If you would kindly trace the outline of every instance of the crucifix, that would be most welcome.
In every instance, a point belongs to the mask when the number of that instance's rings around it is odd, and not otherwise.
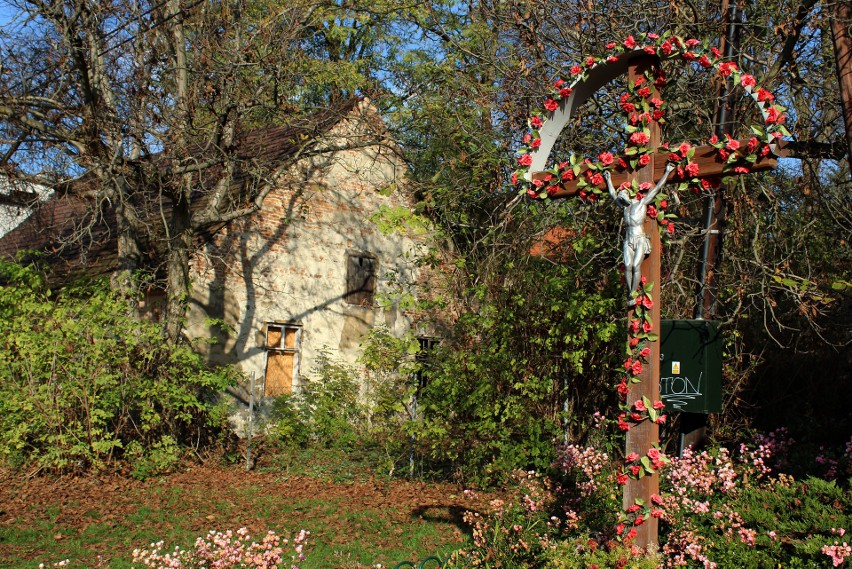
[[[547,122],[537,120],[537,137],[526,158],[520,158],[518,163],[529,168],[524,177],[537,189],[545,188],[550,199],[571,198],[591,186],[606,190],[616,204],[623,209],[625,233],[623,245],[629,329],[642,319],[651,328],[660,324],[660,303],[650,301],[650,291],[645,294],[643,305],[637,302],[647,287],[658,286],[661,280],[660,262],[661,244],[657,221],[648,215],[648,208],[663,185],[683,182],[687,177],[694,181],[775,169],[781,144],[778,140],[783,133],[781,108],[773,105],[763,89],[752,92],[754,77],[740,73],[734,64],[719,63],[720,74],[727,76],[734,72],[761,108],[767,127],[759,147],[753,142],[757,139],[738,140],[728,137],[725,143],[690,148],[691,169],[686,175],[671,162],[671,149],[661,147],[660,127],[657,118],[647,121],[647,139],[642,141],[647,151],[644,161],[621,161],[596,178],[584,175],[592,166],[588,160],[573,169],[570,175],[560,176],[544,169],[550,150],[574,111],[604,85],[626,73],[630,85],[646,84],[649,90],[643,95],[648,101],[657,98],[656,83],[646,79],[661,72],[660,48],[666,55],[681,54],[685,59],[698,60],[696,40],[668,39],[648,34],[647,38],[656,40],[657,49],[635,49],[625,41],[628,51],[589,64],[583,77],[568,88],[557,83],[562,95],[557,105],[551,98],[545,106],[550,112]],[[648,459],[658,455],[659,431],[658,416],[649,406],[660,401],[660,343],[656,334],[644,334],[641,365],[634,365],[630,384],[623,384],[625,406],[632,406],[633,425],[619,419],[626,431],[625,457],[636,475],[627,477],[623,495],[623,509],[634,514],[618,527],[618,533],[642,547],[658,543],[658,519],[652,506],[659,493],[659,475]],[[633,197],[623,188],[631,186],[644,188],[647,192]],[[770,134],[770,125],[779,125]],[[765,148],[764,152],[755,152],[755,148]],[[639,416],[637,408],[646,414]]]

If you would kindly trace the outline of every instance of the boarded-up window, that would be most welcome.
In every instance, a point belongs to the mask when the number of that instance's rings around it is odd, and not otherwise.
[[[270,323],[267,326],[266,338],[267,360],[264,388],[264,397],[274,397],[293,392],[294,379],[298,383],[299,357],[302,327],[298,325]]]
[[[347,258],[347,284],[345,296],[345,301],[350,304],[365,306],[372,306],[373,302],[376,284],[377,259],[368,255],[356,254],[350,254]]]

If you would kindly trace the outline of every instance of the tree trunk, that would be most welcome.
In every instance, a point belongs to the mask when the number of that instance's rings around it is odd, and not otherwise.
[[[838,79],[839,83],[845,131],[848,149],[847,159],[852,165],[852,35],[849,30],[852,25],[852,4],[847,1],[838,0],[835,4],[831,20],[831,24]]]
[[[175,205],[172,212],[171,227],[171,234],[169,239],[166,269],[167,273],[166,288],[166,305],[163,326],[166,339],[173,344],[180,341],[186,313],[187,304],[190,292],[189,265],[193,240],[190,222],[190,211],[189,200],[184,196]]]

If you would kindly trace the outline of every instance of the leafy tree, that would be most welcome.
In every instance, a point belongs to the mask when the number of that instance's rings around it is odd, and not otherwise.
[[[311,155],[380,142],[384,134],[332,141],[315,136],[350,110],[345,100],[369,90],[377,70],[373,57],[386,51],[380,23],[355,5],[342,5],[330,0],[289,2],[127,2],[70,0],[59,2],[36,0],[13,3],[18,15],[0,31],[3,62],[0,95],[0,127],[3,137],[1,164],[9,176],[41,182],[91,200],[94,214],[79,229],[77,239],[84,239],[89,227],[114,211],[123,288],[131,287],[130,277],[138,268],[161,269],[168,298],[164,322],[168,339],[178,340],[189,290],[189,260],[197,242],[227,222],[260,210],[269,191],[286,182],[291,165]],[[281,152],[265,152],[266,141],[246,135],[257,126],[283,125],[292,129],[291,139],[276,142],[291,147]]]

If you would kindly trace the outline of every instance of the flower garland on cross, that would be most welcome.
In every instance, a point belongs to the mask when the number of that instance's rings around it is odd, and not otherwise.
[[[727,133],[723,140],[714,135],[707,142],[723,165],[721,175],[710,178],[703,176],[695,157],[697,147],[689,142],[661,144],[667,163],[672,166],[671,179],[678,185],[671,197],[677,205],[679,191],[705,192],[717,189],[724,174],[747,174],[759,160],[774,155],[775,144],[790,133],[785,126],[785,109],[776,103],[774,95],[759,85],[753,75],[743,72],[735,62],[724,61],[719,49],[696,39],[686,39],[668,32],[661,34],[650,33],[627,37],[623,42],[607,44],[608,53],[601,57],[591,57],[569,69],[571,82],[563,78],[556,80],[541,109],[528,119],[529,131],[522,138],[524,145],[517,150],[517,168],[510,178],[519,191],[538,201],[553,198],[567,182],[575,185],[579,199],[594,203],[608,189],[609,173],[635,171],[650,164],[657,149],[650,146],[652,121],[663,125],[666,115],[666,102],[655,93],[667,83],[662,68],[654,68],[627,85],[627,92],[621,95],[619,104],[627,119],[625,125],[628,143],[621,156],[602,151],[595,160],[571,154],[567,159],[533,176],[529,169],[533,162],[531,153],[542,145],[540,131],[578,84],[586,80],[590,71],[601,64],[618,62],[619,58],[640,51],[664,60],[681,59],[705,69],[715,70],[723,81],[729,81],[745,90],[758,106],[764,122],[750,126],[751,136],[744,144]],[[664,403],[643,398],[628,402],[630,385],[641,382],[639,377],[651,354],[650,343],[657,340],[650,312],[654,302],[652,294],[654,284],[643,278],[630,294],[634,317],[629,321],[624,374],[616,388],[619,398],[617,426],[624,433],[644,421],[665,424]],[[630,541],[637,535],[636,528],[651,518],[665,517],[660,496],[653,494],[648,504],[639,499],[617,515],[616,532],[618,538]],[[656,442],[643,457],[636,453],[627,455],[615,478],[620,485],[655,473],[669,462]],[[656,221],[662,238],[674,235],[676,214],[670,210],[670,196],[658,190],[645,214]],[[651,183],[639,184],[635,180],[619,185],[618,192],[625,191],[631,200],[640,200],[651,190]]]

